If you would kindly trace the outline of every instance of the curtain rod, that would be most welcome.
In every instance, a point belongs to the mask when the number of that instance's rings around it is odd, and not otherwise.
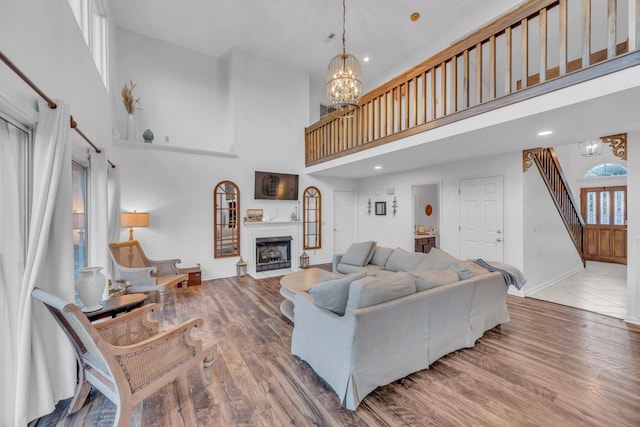
[[[57,104],[50,98],[30,79],[0,50],[0,59],[17,75],[31,88],[42,98],[47,102],[50,109],[57,109]],[[77,122],[70,115],[70,127],[76,131],[95,151],[97,153],[101,153],[101,149],[94,144],[77,126]],[[107,159],[108,163],[112,168],[116,167],[114,163]]]

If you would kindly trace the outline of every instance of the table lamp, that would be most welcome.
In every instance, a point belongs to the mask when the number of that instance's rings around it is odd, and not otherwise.
[[[135,210],[132,212],[121,213],[120,222],[122,227],[129,227],[129,240],[133,240],[133,227],[147,227],[149,224],[149,213],[143,212],[138,212]]]

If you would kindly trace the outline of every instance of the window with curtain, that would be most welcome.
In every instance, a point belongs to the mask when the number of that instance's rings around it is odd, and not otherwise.
[[[79,269],[87,266],[88,231],[87,223],[88,217],[87,189],[88,183],[88,172],[87,167],[76,161],[72,161],[72,168],[73,220],[74,264],[74,276],[77,281]]]
[[[9,121],[0,116],[0,171],[0,200],[7,209],[2,209],[0,213],[0,243],[4,256],[0,258],[0,262],[12,254],[20,257],[22,266],[27,247],[28,221],[30,210],[30,154],[31,135],[29,130]],[[2,271],[7,271],[9,267],[0,265]]]

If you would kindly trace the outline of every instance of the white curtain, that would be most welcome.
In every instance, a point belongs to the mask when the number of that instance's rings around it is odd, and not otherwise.
[[[121,199],[121,189],[119,172],[117,168],[108,168],[107,192],[108,196],[108,243],[117,242],[120,240],[120,234],[121,230],[120,223]],[[110,269],[109,273],[111,278],[116,278],[115,269],[111,261],[109,264]]]
[[[71,151],[69,141],[70,118],[68,108],[63,102],[57,101],[58,108],[53,110],[48,108],[44,102],[39,102],[39,119],[34,138],[32,202],[27,252],[24,273],[19,290],[17,318],[17,328],[15,400],[14,425],[24,426],[31,420],[52,411],[57,401],[72,396],[75,388],[75,359],[72,348],[61,330],[41,303],[34,302],[30,293],[36,285],[70,301],[74,301],[73,251],[71,174]]]
[[[103,273],[108,277],[113,278],[110,272],[110,259],[107,245],[109,241],[108,226],[108,214],[109,216],[107,182],[108,178],[107,169],[107,159],[104,151],[100,153],[91,150],[89,157],[90,163],[90,181],[89,202],[90,220],[88,225],[89,229],[89,244],[88,259],[91,266],[104,267]],[[104,299],[108,297],[108,289],[105,287]]]
[[[21,219],[25,214],[20,191],[24,190],[20,184],[24,163],[20,152],[22,148],[26,153],[26,148],[19,145],[27,142],[17,140],[16,129],[3,120],[0,119],[0,183],[0,197],[3,207],[0,211],[0,333],[2,340],[0,375],[0,425],[5,426],[12,424],[14,419],[16,371],[17,363],[15,350],[17,345],[17,322],[18,316],[19,284],[23,278],[24,252],[24,229],[21,225]]]

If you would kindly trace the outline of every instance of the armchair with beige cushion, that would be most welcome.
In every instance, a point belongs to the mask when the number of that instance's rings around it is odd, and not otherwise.
[[[72,414],[80,410],[93,386],[117,406],[114,425],[128,427],[134,406],[167,384],[185,374],[193,366],[204,363],[205,384],[209,384],[211,360],[210,350],[204,350],[202,340],[193,337],[194,328],[203,326],[203,318],[192,319],[167,331],[159,332],[158,322],[148,318],[150,312],[159,309],[158,304],[150,304],[109,320],[92,324],[78,306],[36,287],[32,293],[33,297],[43,302],[63,330],[73,346],[79,367],[79,380],[67,413]]]
[[[132,292],[145,292],[158,290],[162,298],[166,291],[166,287],[182,283],[183,289],[186,289],[188,277],[188,274],[180,274],[176,264],[181,262],[181,259],[158,260],[149,259],[145,254],[137,240],[127,241],[109,244],[110,254],[118,275],[123,279],[129,281],[132,286],[128,289]]]

